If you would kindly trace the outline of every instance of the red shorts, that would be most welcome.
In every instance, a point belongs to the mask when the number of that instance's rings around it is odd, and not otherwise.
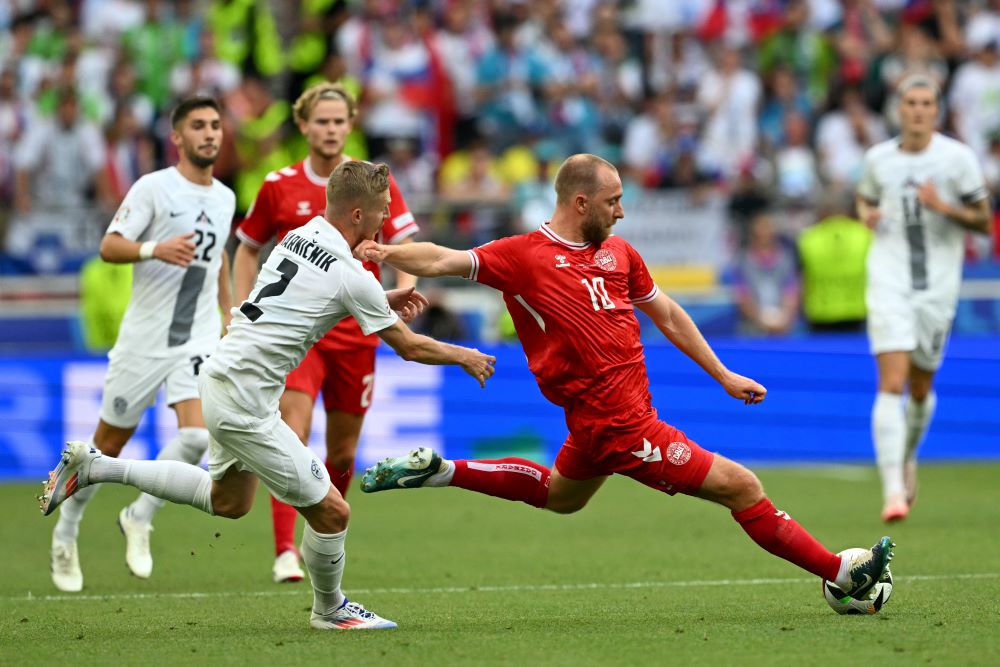
[[[656,409],[643,405],[636,413],[625,416],[587,414],[583,412],[567,413],[567,423],[570,433],[559,452],[554,465],[560,474],[576,481],[614,474],[624,475],[653,488],[673,495],[679,492],[690,494],[698,490],[705,480],[715,456],[687,438],[684,433],[658,419]]]
[[[364,416],[370,404],[373,390],[376,347],[361,347],[351,350],[331,350],[313,346],[298,367],[287,376],[285,390],[297,390],[308,394],[315,400],[322,389],[324,407],[327,412],[338,411]]]

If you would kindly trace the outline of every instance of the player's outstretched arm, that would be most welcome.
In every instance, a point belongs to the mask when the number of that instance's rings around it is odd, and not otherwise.
[[[472,261],[467,252],[448,248],[427,242],[392,245],[379,244],[372,241],[364,240],[354,250],[354,255],[359,259],[387,263],[396,268],[412,275],[426,277],[449,276],[468,276],[472,268]]]
[[[459,365],[483,387],[494,372],[495,357],[484,354],[475,349],[443,343],[426,336],[415,333],[400,320],[393,325],[378,332],[379,336],[396,351],[399,356],[404,359],[430,365]]]
[[[193,240],[195,232],[189,232],[167,240],[158,242],[139,242],[130,240],[116,232],[110,232],[103,237],[100,247],[100,255],[103,260],[110,263],[133,263],[149,259],[156,259],[167,263],[185,267],[189,265],[194,258],[196,245]]]
[[[694,361],[726,389],[728,394],[749,404],[755,404],[763,401],[767,391],[763,386],[749,378],[731,372],[718,358],[684,309],[661,290],[651,302],[636,304],[653,322],[669,341]]]

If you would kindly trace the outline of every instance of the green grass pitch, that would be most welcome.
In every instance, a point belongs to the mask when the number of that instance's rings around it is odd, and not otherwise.
[[[968,465],[924,465],[920,500],[908,521],[888,531],[898,543],[893,569],[897,587],[882,613],[871,617],[839,617],[823,601],[818,580],[757,548],[721,507],[682,496],[670,498],[625,479],[611,479],[584,512],[562,517],[455,489],[402,491],[367,496],[354,489],[344,588],[350,596],[401,625],[394,631],[325,634],[308,628],[309,587],[270,583],[271,548],[269,506],[262,492],[251,515],[235,522],[208,517],[192,509],[169,505],[160,512],[153,535],[154,573],[146,582],[129,576],[115,520],[118,509],[136,496],[133,488],[103,488],[87,511],[79,541],[86,586],[82,595],[58,594],[48,578],[48,546],[55,517],[40,517],[33,501],[37,485],[0,485],[2,572],[0,579],[0,665],[315,665],[673,665],[840,664],[851,662],[885,665],[1000,665],[1000,464]],[[833,550],[871,544],[887,530],[878,520],[878,484],[872,467],[759,469],[770,497]]]

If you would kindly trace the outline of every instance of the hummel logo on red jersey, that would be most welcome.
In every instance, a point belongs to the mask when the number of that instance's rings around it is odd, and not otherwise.
[[[312,211],[310,202],[306,200],[297,202],[297,208],[296,213],[297,215],[306,216],[311,215]]]
[[[558,253],[555,257],[557,263],[555,265],[556,268],[567,267],[571,266],[566,261],[566,256]]]

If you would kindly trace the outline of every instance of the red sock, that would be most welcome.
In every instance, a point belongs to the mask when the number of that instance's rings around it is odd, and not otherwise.
[[[535,507],[544,508],[547,502],[550,473],[549,469],[526,459],[512,457],[503,459],[466,461],[462,460],[453,461],[456,467],[451,485],[504,499],[524,502]]]
[[[826,580],[834,581],[839,573],[841,558],[824,547],[785,512],[777,510],[769,499],[765,498],[752,506],[739,512],[733,512],[733,517],[756,543],[767,551],[788,561]]]
[[[336,487],[341,494],[345,499],[353,476],[354,468],[353,463],[346,471],[338,469],[328,462],[325,462],[325,466],[330,476],[332,484]]]
[[[276,556],[286,551],[291,550],[298,553],[295,543],[294,537],[296,518],[298,513],[295,508],[276,499],[272,495],[271,499],[272,517]]]

